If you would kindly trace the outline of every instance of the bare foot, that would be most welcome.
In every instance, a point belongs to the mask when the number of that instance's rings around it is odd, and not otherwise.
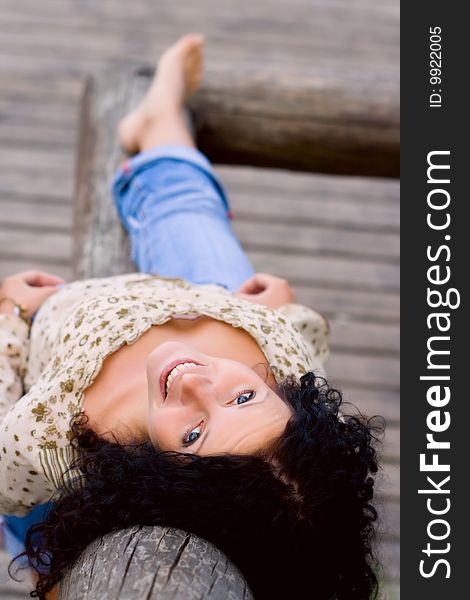
[[[159,60],[154,79],[148,92],[138,107],[122,119],[118,127],[118,135],[120,143],[129,154],[134,154],[140,150],[141,140],[143,133],[154,120],[164,117],[170,111],[181,111],[185,103],[198,87],[202,76],[203,66],[203,52],[204,36],[197,34],[189,34],[184,36],[166,50]]]

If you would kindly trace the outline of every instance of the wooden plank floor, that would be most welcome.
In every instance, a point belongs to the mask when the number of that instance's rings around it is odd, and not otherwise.
[[[72,199],[78,105],[85,75],[112,68],[151,62],[174,37],[191,30],[201,31],[207,36],[206,67],[215,73],[235,69],[247,72],[261,71],[275,78],[277,74],[295,72],[317,77],[320,86],[331,80],[363,82],[374,85],[378,93],[398,93],[399,6],[397,0],[266,0],[260,1],[199,0],[197,4],[188,0],[137,0],[131,3],[120,0],[41,0],[0,0],[0,278],[18,270],[37,267],[71,278]],[[384,414],[388,423],[383,452],[384,466],[380,488],[384,597],[398,598],[399,563],[399,418],[398,189],[397,182],[273,172],[258,169],[218,167],[218,172],[231,195],[236,218],[233,224],[257,269],[288,276],[293,281],[299,301],[315,307],[327,316],[332,326],[332,356],[326,367],[332,382],[343,389],[345,397],[367,414]],[[6,583],[5,554],[0,551],[0,598],[26,598],[24,588]]]

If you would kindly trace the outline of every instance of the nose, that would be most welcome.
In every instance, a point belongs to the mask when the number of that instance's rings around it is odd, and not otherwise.
[[[196,405],[200,408],[206,410],[216,402],[215,390],[211,378],[204,374],[194,372],[190,373],[182,373],[180,376],[180,391],[179,389],[180,402],[184,405]]]

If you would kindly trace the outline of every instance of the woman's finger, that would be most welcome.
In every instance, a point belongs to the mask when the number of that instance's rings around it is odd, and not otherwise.
[[[249,291],[253,286],[253,282],[256,275],[254,275],[247,280],[243,282],[243,283],[237,291],[237,292],[244,293],[249,293]]]
[[[60,277],[46,272],[40,271],[28,271],[23,273],[23,280],[28,284],[32,286],[42,287],[47,286],[55,286],[64,283],[64,280]]]
[[[256,294],[260,293],[265,290],[267,286],[265,282],[263,277],[259,276],[263,274],[256,274],[246,281],[245,281],[238,291],[243,293],[250,294]]]

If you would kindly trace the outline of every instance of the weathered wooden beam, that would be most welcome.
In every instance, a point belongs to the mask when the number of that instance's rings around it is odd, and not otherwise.
[[[200,90],[190,101],[199,146],[214,163],[237,164],[326,173],[397,177],[399,173],[399,95],[398,82],[392,79],[364,74],[360,79],[344,70],[341,74],[335,71],[329,75],[280,73],[278,77],[266,76],[261,72],[218,72],[208,73]],[[152,72],[143,70],[140,75],[150,77]]]
[[[111,533],[91,544],[80,557],[74,567],[68,571],[60,585],[59,600],[135,600],[139,599],[158,600],[254,600],[252,595],[240,573],[220,551],[206,541],[179,530],[160,527],[135,527]]]
[[[135,267],[129,259],[129,245],[126,233],[121,224],[111,197],[111,183],[117,167],[124,158],[116,139],[116,128],[119,121],[136,100],[132,86],[137,79],[117,76],[105,77],[101,79],[87,78],[81,104],[74,204],[74,240],[73,255],[74,274],[77,279],[91,277],[101,277],[115,275],[134,271]]]

